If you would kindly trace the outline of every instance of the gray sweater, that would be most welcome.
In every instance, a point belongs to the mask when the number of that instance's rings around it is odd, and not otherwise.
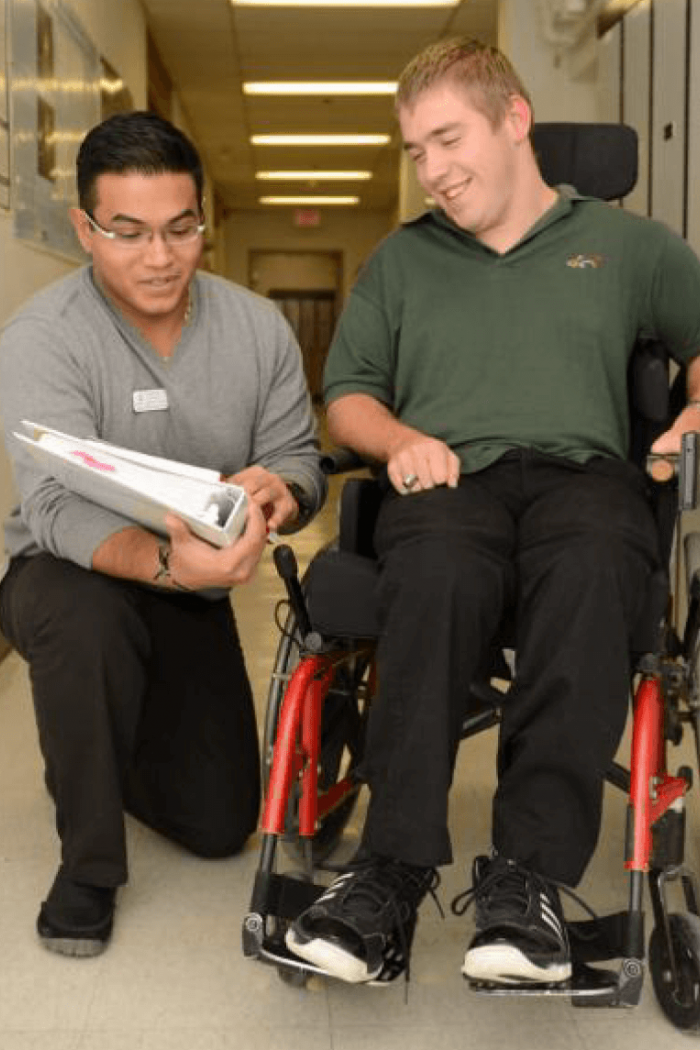
[[[81,437],[95,437],[136,450],[218,470],[226,476],[254,463],[301,485],[318,509],[325,495],[325,483],[317,464],[317,445],[299,348],[285,320],[270,301],[220,278],[198,273],[192,283],[193,314],[171,359],[162,359],[99,291],[88,266],[38,293],[7,324],[0,339],[0,411],[20,501],[5,523],[5,544],[8,555],[32,555],[43,549],[90,569],[93,552],[108,536],[134,523],[69,491],[42,470],[12,434],[23,418]],[[168,408],[136,412],[149,399],[135,392],[165,390]],[[161,406],[166,399],[161,393],[154,400]]]

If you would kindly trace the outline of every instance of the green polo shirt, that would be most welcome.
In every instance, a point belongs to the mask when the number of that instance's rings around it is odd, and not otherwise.
[[[513,248],[500,255],[455,225],[440,211],[429,212],[388,236],[363,268],[340,320],[328,358],[325,380],[327,402],[358,391],[375,397],[405,423],[446,442],[460,456],[465,473],[484,468],[511,447],[530,447],[582,463],[597,455],[626,458],[628,446],[627,364],[638,337],[659,338],[678,361],[687,362],[700,352],[700,262],[691,249],[664,225],[564,190],[554,205]]]

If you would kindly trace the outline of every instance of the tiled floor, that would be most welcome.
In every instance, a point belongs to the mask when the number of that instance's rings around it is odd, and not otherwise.
[[[241,957],[240,932],[256,861],[255,841],[240,858],[211,862],[196,859],[132,822],[129,827],[131,882],[121,895],[113,944],[102,957],[90,960],[66,960],[43,951],[34,936],[36,909],[54,874],[56,854],[51,805],[42,783],[26,668],[15,654],[0,665],[0,1050],[300,1050],[461,1050],[517,1047],[521,1050],[672,1050],[681,1038],[659,1011],[648,979],[640,1007],[633,1010],[579,1010],[567,1000],[488,999],[469,992],[458,971],[470,921],[449,915],[443,922],[430,900],[424,905],[413,954],[413,972],[407,1002],[403,984],[382,991],[315,981],[302,991],[283,985],[275,971]],[[457,865],[443,873],[442,899],[447,902],[465,885],[470,856],[487,846],[495,741],[492,732],[462,744],[451,808]],[[237,593],[235,600],[261,715],[277,639],[270,608],[281,592],[268,555],[254,585]],[[607,804],[603,839],[582,891],[599,910],[623,908],[627,888],[621,862],[624,798],[611,791]],[[302,564],[333,530],[334,511],[332,507],[294,543]],[[694,798],[688,834],[691,859],[697,859],[698,815]]]

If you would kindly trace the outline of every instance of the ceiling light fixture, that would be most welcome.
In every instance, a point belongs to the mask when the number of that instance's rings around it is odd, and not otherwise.
[[[359,204],[359,197],[355,196],[319,196],[307,195],[305,196],[264,196],[259,198],[259,203],[271,205],[306,206],[321,206],[325,205],[340,206],[347,206]]]
[[[336,170],[332,171],[296,170],[289,170],[285,171],[260,171],[256,173],[256,179],[263,180],[273,180],[282,181],[286,180],[303,181],[326,181],[330,180],[343,181],[365,181],[372,178],[372,173],[368,171],[348,171]]]
[[[390,141],[390,136],[386,134],[257,134],[251,136],[250,140],[253,145],[266,146],[345,146],[384,145]]]
[[[316,81],[312,82],[298,81],[270,81],[266,82],[243,82],[243,92],[248,95],[279,96],[327,96],[331,95],[346,96],[378,96],[383,95],[394,96],[397,84],[395,81]]]
[[[233,6],[268,6],[291,7],[389,7],[401,8],[426,7],[443,7],[456,6],[461,0],[229,0]]]

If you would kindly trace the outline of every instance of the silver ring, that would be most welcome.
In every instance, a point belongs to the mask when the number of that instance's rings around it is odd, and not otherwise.
[[[409,490],[415,485],[418,480],[418,476],[414,474],[410,474],[403,478],[403,485],[405,489]]]

